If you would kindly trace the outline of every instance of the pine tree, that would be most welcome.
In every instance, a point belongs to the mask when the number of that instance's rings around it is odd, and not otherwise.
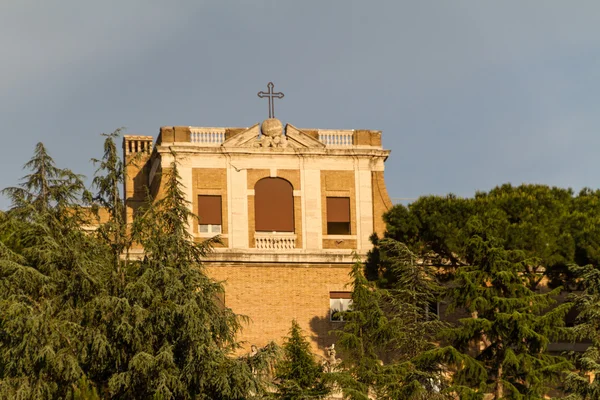
[[[557,381],[561,373],[571,366],[564,358],[547,354],[546,349],[550,340],[557,338],[571,304],[563,304],[549,310],[560,288],[543,294],[532,291],[528,286],[525,264],[531,262],[518,252],[506,250],[498,239],[487,235],[492,229],[478,218],[474,218],[468,223],[472,233],[466,252],[468,265],[459,267],[455,279],[448,290],[447,295],[452,307],[467,310],[473,317],[460,319],[458,326],[445,331],[444,336],[464,357],[458,358],[454,364],[457,370],[453,375],[454,389],[466,398],[482,398],[484,393],[492,394],[494,399],[512,398],[541,399]],[[440,349],[440,354],[457,356],[446,349]],[[495,223],[492,217],[487,223]],[[466,359],[476,362],[464,363]],[[482,369],[488,372],[482,375]]]
[[[485,214],[493,211],[496,215],[497,223],[492,227],[494,236],[503,241],[503,246],[508,250],[522,251],[528,259],[539,263],[527,265],[524,270],[532,291],[547,277],[552,287],[574,284],[574,280],[567,267],[571,262],[582,266],[596,261],[600,239],[600,232],[597,215],[600,208],[600,192],[583,189],[576,198],[570,189],[564,189],[542,185],[525,185],[515,186],[504,184],[486,192],[477,192],[472,198],[460,198],[451,194],[446,196],[423,196],[408,206],[396,205],[383,216],[387,226],[386,237],[391,237],[407,245],[425,265],[432,265],[448,273],[448,280],[454,268],[465,264],[465,250],[470,234],[467,224],[471,217],[485,218]],[[380,286],[384,287],[391,278],[384,266],[378,264],[376,248],[367,265],[367,275],[371,281],[377,279]]]
[[[327,381],[323,367],[316,361],[314,356],[311,352],[309,343],[303,335],[300,327],[297,322],[293,320],[289,335],[286,339],[283,345],[283,359],[278,362],[276,369],[276,381],[277,393],[276,398],[284,400],[299,400],[322,399],[328,395],[331,390],[326,383]]]
[[[147,211],[134,223],[133,238],[143,246],[145,255],[142,261],[130,270],[120,303],[115,305],[118,316],[111,323],[117,325],[105,330],[106,335],[112,334],[109,340],[115,347],[112,352],[118,363],[116,371],[112,371],[108,381],[108,391],[114,398],[143,399],[150,397],[192,399],[241,399],[259,395],[264,392],[263,374],[254,371],[248,359],[232,357],[239,346],[234,337],[241,327],[240,317],[218,302],[218,295],[223,292],[223,286],[206,275],[201,265],[202,258],[210,249],[211,242],[195,243],[187,228],[188,222],[194,219],[181,187],[177,163],[173,162],[170,169],[166,169],[164,196],[156,202],[148,205]]]
[[[421,353],[436,347],[431,341],[439,323],[434,316],[428,315],[429,303],[434,296],[436,284],[434,278],[416,265],[414,256],[404,245],[392,240],[386,240],[381,243],[382,255],[396,275],[393,280],[399,284],[395,289],[379,289],[362,274],[363,265],[357,261],[351,272],[353,288],[351,310],[343,313],[344,326],[335,332],[338,337],[337,345],[342,351],[341,371],[333,375],[348,399],[368,399],[370,395],[380,399],[440,399],[446,397],[441,392],[444,384],[440,365],[435,361],[420,357]]]
[[[66,398],[76,388],[84,375],[78,361],[81,339],[85,334],[79,323],[82,306],[101,290],[102,263],[106,253],[96,246],[94,240],[80,230],[83,214],[79,200],[86,193],[81,178],[68,170],[57,168],[41,142],[36,147],[34,157],[24,166],[32,170],[19,187],[5,189],[4,193],[10,197],[13,205],[2,222],[2,230],[12,232],[0,248],[0,398]]]
[[[573,274],[579,278],[584,286],[584,291],[575,298],[576,307],[580,310],[577,320],[577,324],[573,329],[573,340],[589,340],[592,344],[581,354],[576,354],[574,359],[578,372],[570,372],[565,379],[564,386],[565,391],[572,394],[567,399],[580,400],[592,400],[600,398],[600,270],[593,265],[587,265],[583,267],[577,266],[571,266]]]
[[[218,301],[217,295],[223,291],[223,286],[206,276],[200,262],[211,243],[194,244],[185,226],[193,218],[180,187],[176,163],[168,173],[165,198],[149,206],[134,228],[135,237],[145,248],[146,254],[142,261],[121,264],[115,255],[129,239],[121,237],[121,242],[115,243],[119,236],[118,196],[114,184],[123,176],[112,170],[121,166],[113,157],[114,149],[109,142],[101,170],[109,173],[98,181],[103,204],[114,205],[109,228],[101,227],[98,236],[84,231],[81,224],[89,222],[89,212],[81,207],[81,202],[89,200],[81,179],[70,171],[57,168],[41,143],[27,166],[34,168],[22,185],[5,191],[13,200],[13,207],[1,220],[3,234],[0,240],[0,398],[47,399],[63,398],[166,399],[240,399],[259,398],[264,392],[266,375],[263,371],[270,363],[276,351],[271,345],[252,357],[235,357],[239,345],[234,338],[240,327],[240,318]]]
[[[98,213],[101,209],[108,213],[108,221],[100,225],[96,232],[100,239],[111,246],[114,269],[116,289],[121,290],[124,282],[123,262],[122,257],[131,245],[131,240],[128,234],[125,216],[125,209],[124,202],[119,189],[125,180],[126,169],[118,154],[115,139],[120,136],[122,129],[118,129],[109,134],[102,134],[105,138],[104,145],[104,154],[101,160],[93,159],[92,161],[99,166],[96,172],[93,182],[97,192],[93,199],[97,207],[93,208],[100,220]],[[134,157],[131,162],[139,161]]]

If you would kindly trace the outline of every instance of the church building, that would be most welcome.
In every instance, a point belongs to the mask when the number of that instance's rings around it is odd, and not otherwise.
[[[170,126],[160,128],[159,137],[125,135],[123,143],[125,161],[140,152],[142,162],[129,166],[125,189],[128,222],[132,222],[137,207],[145,201],[148,187],[154,199],[161,196],[161,171],[170,167],[174,154],[178,161],[182,187],[193,211],[200,219],[190,224],[189,230],[197,242],[219,234],[223,241],[203,262],[211,278],[224,282],[225,292],[224,304],[235,312],[250,317],[240,336],[248,350],[252,344],[261,347],[273,340],[281,343],[295,319],[312,341],[314,351],[320,353],[335,340],[328,332],[340,326],[333,313],[348,308],[350,301],[349,273],[356,255],[363,258],[372,246],[369,238],[375,232],[381,237],[386,228],[381,215],[392,206],[384,181],[384,162],[391,152],[382,148],[381,131],[364,130],[302,129],[290,124],[284,125],[273,117],[247,128]]]

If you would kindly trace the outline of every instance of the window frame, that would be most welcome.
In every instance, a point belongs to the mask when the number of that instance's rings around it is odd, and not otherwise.
[[[199,236],[204,237],[211,237],[217,235],[222,234],[223,230],[223,199],[222,195],[218,194],[197,194],[197,210],[198,222],[197,227]],[[218,198],[218,209],[219,211],[218,216],[219,224],[211,223],[205,223],[206,220],[211,221],[216,220],[216,218],[209,217],[203,219],[201,215],[203,207],[201,205],[202,201],[201,200],[202,197],[207,198]],[[206,232],[202,232],[205,228]]]
[[[279,177],[265,177],[258,180],[254,186],[254,231],[258,233],[269,233],[274,232],[288,234],[295,234],[296,228],[294,189],[292,183],[286,179]],[[273,203],[273,198],[278,199],[278,195],[287,197],[282,201],[283,197],[279,198],[280,202],[274,201]],[[271,188],[261,186],[270,184],[276,185]],[[269,204],[275,205],[271,208]]]
[[[351,296],[352,292],[342,291],[330,291],[329,300],[329,322],[344,322],[342,314],[337,316],[339,317],[335,318],[334,317],[335,314],[341,312],[349,312],[353,302]],[[340,309],[334,308],[334,303],[339,301]]]
[[[331,236],[352,236],[352,221],[351,198],[350,196],[326,196],[326,235]],[[347,213],[344,210],[343,214],[347,214],[346,218],[339,217],[342,213],[338,211],[337,213],[330,212],[330,209],[337,208],[341,204],[333,204],[336,203],[340,203],[340,200],[344,201],[344,207],[347,207]],[[341,219],[345,219],[348,221],[341,221]],[[343,227],[347,229],[339,229]],[[339,199],[337,201],[332,199]]]

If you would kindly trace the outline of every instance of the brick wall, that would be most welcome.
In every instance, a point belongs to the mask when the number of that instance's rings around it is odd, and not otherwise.
[[[241,265],[206,263],[208,274],[215,279],[225,281],[225,304],[238,314],[244,314],[250,318],[250,322],[246,325],[239,338],[245,342],[243,351],[248,351],[251,345],[263,346],[273,340],[281,344],[284,337],[288,335],[292,319],[296,319],[306,335],[310,337],[314,352],[324,354],[324,348],[334,342],[334,338],[327,333],[339,326],[339,322],[329,322],[329,291],[350,291],[346,284],[349,280],[350,265],[340,264],[309,264],[297,265],[275,264],[245,264]]]

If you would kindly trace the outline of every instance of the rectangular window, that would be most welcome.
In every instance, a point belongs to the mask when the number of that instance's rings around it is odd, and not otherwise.
[[[199,227],[199,233],[216,234],[220,234],[221,232],[221,225],[205,224],[200,224]]]
[[[206,234],[220,234],[222,231],[222,213],[221,196],[217,195],[198,195],[198,202],[199,232]]]
[[[351,292],[335,291],[337,292],[330,292],[330,320],[335,322],[339,322],[343,321],[342,316],[338,313],[342,312],[349,311],[352,304]]]
[[[326,203],[327,211],[327,235],[351,235],[350,226],[350,197],[327,197],[327,205]]]

